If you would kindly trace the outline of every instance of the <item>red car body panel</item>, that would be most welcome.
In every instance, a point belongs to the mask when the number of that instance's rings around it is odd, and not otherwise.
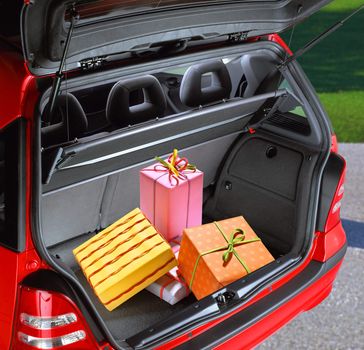
[[[0,300],[2,301],[2,305],[0,315],[0,326],[2,330],[0,337],[0,349],[9,349],[12,332],[12,328],[16,299],[18,279],[19,255],[5,248],[0,247],[0,282],[1,286],[6,286],[6,288],[0,288]]]
[[[332,287],[334,281],[341,265],[341,261],[337,266],[330,271],[304,291],[275,311],[243,332],[215,348],[220,350],[227,349],[242,350],[251,349],[255,347],[265,340],[269,336],[273,334],[299,314],[312,308],[320,303],[330,294]]]
[[[20,254],[0,246],[0,285],[7,288],[0,288],[0,300],[2,300],[2,307],[0,311],[0,349],[9,349],[15,328],[16,321],[14,317],[18,302],[17,298],[22,280],[30,274],[40,269],[49,269],[36,252],[31,237],[31,208],[32,140],[33,114],[39,95],[36,84],[36,77],[30,74],[26,67],[21,53],[6,44],[0,44],[0,94],[3,100],[0,104],[0,129],[22,116],[29,121],[27,129],[26,182],[27,183],[26,204],[26,249]],[[191,339],[202,334],[235,314],[247,308],[279,288],[303,271],[312,260],[323,262],[330,258],[346,244],[346,238],[339,216],[340,208],[335,214],[331,214],[336,201],[341,199],[340,188],[344,181],[344,174],[340,181],[335,198],[330,209],[325,231],[316,233],[311,251],[303,263],[269,287],[263,290],[243,306],[224,316],[206,323],[190,332],[180,335],[157,349],[170,349]],[[257,345],[301,312],[308,310],[319,303],[329,294],[336,275],[341,264],[339,263],[318,281],[291,300],[257,323],[218,347],[218,349],[247,349]],[[289,54],[293,54],[282,39],[276,34],[271,34],[268,39],[280,44]],[[332,151],[337,151],[337,144],[336,137],[333,137]],[[107,344],[95,345],[95,349],[104,349]]]
[[[24,62],[24,59],[20,52],[9,45],[0,41],[0,95],[4,101],[0,105],[0,128],[2,128],[20,116],[31,118],[33,114],[33,111],[26,111],[26,105],[29,97],[31,98],[32,93],[36,95],[32,97],[37,97],[37,93],[35,86],[35,77],[29,73]],[[33,107],[36,100],[35,98],[31,107]]]
[[[20,52],[0,41],[0,94],[4,102],[0,103],[0,130],[11,123],[16,119],[22,116],[30,121],[27,128],[26,182],[27,186],[26,201],[26,249],[21,253],[14,252],[4,247],[0,246],[0,285],[7,288],[0,288],[0,299],[2,302],[0,317],[1,326],[0,343],[0,349],[9,349],[11,337],[13,330],[13,320],[18,286],[26,276],[42,267],[47,268],[45,264],[42,264],[40,259],[34,248],[31,237],[31,161],[32,157],[31,152],[31,121],[33,117],[35,107],[39,94],[35,82],[36,78],[28,72],[23,57]]]

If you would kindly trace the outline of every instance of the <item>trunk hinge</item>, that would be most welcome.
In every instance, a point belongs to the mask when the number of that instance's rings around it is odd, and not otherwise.
[[[243,32],[238,32],[229,34],[228,39],[228,41],[235,43],[242,42],[246,41],[248,39],[248,35],[249,31],[245,31]]]
[[[85,71],[94,70],[100,68],[105,61],[106,63],[107,59],[104,57],[95,57],[91,58],[82,60],[79,62],[82,70]]]

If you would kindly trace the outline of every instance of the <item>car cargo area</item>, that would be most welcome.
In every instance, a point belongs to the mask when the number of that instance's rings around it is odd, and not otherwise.
[[[67,93],[64,85],[57,103],[57,112],[52,122],[41,128],[42,148],[42,180],[41,213],[42,239],[50,254],[61,268],[76,276],[114,337],[118,341],[125,340],[149,328],[190,307],[197,301],[193,294],[172,306],[146,290],[139,293],[111,312],[104,307],[93,292],[72,253],[74,249],[139,205],[139,171],[155,162],[154,156],[167,157],[174,148],[204,173],[203,210],[203,223],[211,222],[242,215],[261,239],[275,259],[289,255],[299,257],[307,238],[308,204],[310,200],[311,178],[321,151],[315,129],[314,119],[298,92],[292,89],[287,77],[283,77],[276,67],[281,55],[273,43],[269,49],[255,43],[245,45],[252,48],[241,54],[210,59],[206,63],[197,62],[116,78],[96,80],[83,86],[71,83]],[[194,76],[189,80],[184,78],[188,71],[200,71],[200,91],[210,91],[207,97],[199,93],[198,82]],[[45,111],[50,91],[43,95],[40,104],[40,112]],[[123,88],[131,91],[129,100],[123,97]],[[276,267],[276,263],[264,267],[266,272]],[[163,99],[157,93],[164,93],[166,104],[158,103]],[[160,84],[162,90],[154,89],[154,84]],[[254,278],[254,271],[249,278]]]

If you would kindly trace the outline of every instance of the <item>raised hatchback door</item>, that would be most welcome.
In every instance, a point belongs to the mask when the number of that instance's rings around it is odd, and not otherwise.
[[[234,40],[243,40],[251,37],[284,31],[295,23],[308,17],[331,0],[308,0],[303,2],[295,0],[283,0],[267,1],[263,0],[243,1],[217,1],[213,0],[197,1],[188,0],[134,1],[101,0],[89,1],[76,0],[71,3],[66,0],[39,0],[35,1],[26,1],[23,12],[22,30],[24,51],[29,68],[34,74],[38,75],[54,73],[59,65],[70,24],[74,16],[76,20],[68,53],[67,70],[78,68],[82,60],[100,58],[113,53],[136,51],[153,46],[157,43],[174,43],[180,40],[203,40],[228,35]]]

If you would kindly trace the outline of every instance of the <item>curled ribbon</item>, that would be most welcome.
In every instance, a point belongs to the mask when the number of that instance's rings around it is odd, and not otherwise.
[[[261,239],[257,237],[257,238],[246,240],[245,234],[243,230],[239,228],[237,228],[230,234],[230,238],[228,238],[223,230],[217,222],[214,222],[214,224],[222,235],[225,240],[228,244],[226,246],[222,246],[199,254],[196,260],[192,273],[191,279],[189,285],[191,290],[195,278],[196,272],[200,259],[205,255],[212,254],[212,253],[224,251],[222,257],[224,264],[228,264],[233,254],[242,266],[243,266],[247,273],[252,272],[244,261],[239,255],[236,251],[234,247],[254,242],[261,241]]]
[[[174,149],[173,153],[169,156],[167,160],[165,160],[159,157],[154,157],[160,164],[156,165],[154,169],[156,171],[167,171],[169,174],[169,179],[171,183],[175,180],[178,186],[179,179],[186,179],[185,171],[189,171],[196,172],[196,166],[189,163],[187,158],[183,157],[181,159],[178,155],[178,150]]]

